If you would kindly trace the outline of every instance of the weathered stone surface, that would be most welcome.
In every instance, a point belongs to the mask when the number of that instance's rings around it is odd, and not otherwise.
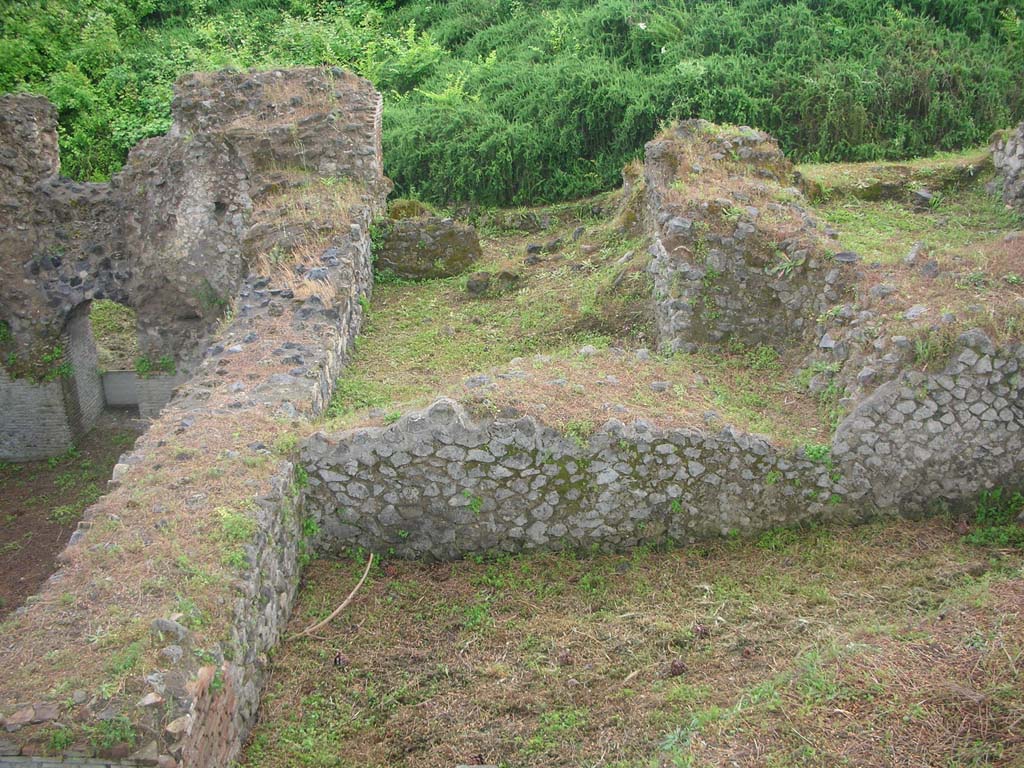
[[[645,199],[644,226],[652,239],[650,271],[654,279],[655,318],[660,347],[685,351],[701,345],[722,345],[733,339],[749,345],[764,344],[782,348],[807,339],[815,327],[815,318],[841,298],[858,257],[850,251],[831,255],[816,221],[804,207],[801,193],[792,187],[793,170],[770,135],[748,128],[723,128],[698,119],[683,122],[645,147],[644,178]],[[703,180],[714,172],[712,181]]]
[[[28,417],[31,423],[5,422],[0,432],[0,459],[31,459],[59,453],[88,429],[101,408],[93,400],[97,366],[88,360],[92,341],[77,341],[71,327],[76,318],[86,317],[91,299],[110,299],[136,307],[141,354],[153,363],[167,361],[166,369],[139,382],[139,407],[143,417],[153,417],[201,361],[211,333],[241,288],[251,260],[275,248],[284,253],[331,234],[333,223],[320,221],[285,226],[273,205],[274,197],[290,190],[311,172],[358,184],[370,196],[382,196],[389,186],[382,174],[380,151],[381,98],[369,82],[338,69],[319,68],[257,72],[222,72],[185,76],[176,84],[170,133],[141,142],[109,184],[82,184],[59,177],[55,110],[42,98],[23,94],[0,96],[0,319],[5,329],[0,338],[0,406]],[[65,381],[34,382],[53,371],[42,370],[40,360],[57,345],[73,363]],[[328,261],[296,277],[323,283]],[[259,200],[263,210],[254,216],[253,199]]]
[[[667,539],[684,542],[814,518],[846,518],[850,513],[840,482],[830,476],[829,468],[794,451],[779,450],[760,437],[741,434],[728,427],[715,435],[691,429],[662,429],[641,421],[630,424],[609,420],[584,442],[567,436],[531,418],[473,420],[457,402],[442,398],[424,411],[410,413],[391,426],[312,436],[300,455],[310,479],[306,510],[318,518],[324,547],[362,545],[379,551],[393,547],[401,556],[446,559],[477,553],[598,546],[607,550]]]
[[[123,504],[121,525],[144,540],[153,535],[152,519],[139,523],[124,500],[136,483],[152,484],[163,442],[153,434],[178,434],[186,445],[206,440],[213,426],[230,414],[251,415],[256,424],[308,418],[323,412],[360,326],[371,287],[370,221],[383,210],[387,181],[371,174],[380,169],[378,95],[366,81],[332,75],[328,70],[301,70],[297,73],[236,73],[205,76],[216,86],[207,94],[191,89],[185,123],[202,145],[201,130],[237,132],[238,170],[261,205],[247,222],[253,226],[275,211],[273,186],[255,159],[276,155],[287,158],[294,148],[242,150],[249,131],[268,129],[260,142],[291,141],[291,126],[310,117],[310,110],[328,107],[339,118],[337,131],[314,115],[318,135],[309,137],[308,149],[321,146],[323,153],[307,153],[308,169],[292,169],[291,182],[310,188],[337,187],[339,180],[321,186],[317,173],[368,174],[364,184],[355,183],[344,205],[331,208],[329,221],[301,216],[296,228],[264,241],[266,249],[278,247],[296,231],[321,245],[294,276],[248,274],[243,263],[232,291],[233,314],[218,326],[208,348],[158,418],[160,422],[117,464],[113,494],[99,504]],[[37,702],[9,738],[25,761],[48,725],[37,721],[56,713],[65,726],[90,727],[93,719],[130,718],[139,736],[137,758],[168,765],[210,768],[232,764],[255,717],[271,651],[285,628],[298,583],[303,536],[301,499],[294,494],[295,470],[289,461],[277,460],[239,486],[216,488],[218,477],[206,477],[202,488],[181,486],[173,476],[164,480],[163,494],[185,494],[185,502],[175,510],[160,510],[157,531],[174,524],[173,514],[209,515],[211,496],[232,497],[252,516],[255,530],[233,577],[208,584],[222,630],[215,645],[196,653],[194,634],[171,618],[162,597],[148,595],[133,606],[133,619],[151,627],[160,652],[156,668],[131,677],[124,689],[100,704],[85,691],[55,709],[52,702]],[[15,632],[0,647],[0,666],[38,652],[39,643],[74,653],[80,640],[75,632],[36,635],[29,650]],[[76,582],[67,578],[47,582],[42,598],[21,610],[38,618],[37,626],[60,626],[58,593],[96,583],[89,578]],[[162,248],[173,241],[165,257],[187,271],[194,236],[154,213],[153,232]],[[216,112],[220,97],[233,110],[232,88],[250,109],[274,97],[255,123],[240,112],[233,121],[202,122],[203,111]],[[244,450],[268,460],[271,450],[240,430],[224,436],[225,455],[238,460]],[[9,718],[36,697],[23,696],[0,676],[0,713]],[[110,586],[130,581],[120,569],[133,566],[125,557],[106,562],[101,580]],[[76,534],[75,547],[99,546],[91,520],[101,507],[92,507]],[[300,84],[330,82],[333,88],[304,108]],[[104,759],[80,761],[81,766],[109,766],[132,751],[120,744]],[[303,296],[299,277],[315,270],[319,292]],[[181,194],[202,209],[208,202],[203,189],[186,188]],[[339,83],[353,85],[352,103],[347,106]],[[206,183],[198,171],[185,186]],[[205,256],[231,262],[233,252]],[[184,537],[179,543],[187,552],[193,542]],[[166,190],[168,206],[176,205],[172,191]],[[172,155],[181,146],[172,135]],[[176,281],[186,286],[192,274]],[[267,87],[283,81],[289,88]]]
[[[480,257],[482,252],[476,230],[472,227],[449,218],[429,216],[396,220],[383,220],[377,223],[380,235],[374,239],[374,257],[377,270],[387,270],[399,277],[407,279],[429,279],[455,276],[464,272]]]
[[[997,171],[1002,177],[1002,188],[1003,198],[1007,205],[1012,205],[1024,213],[1024,121],[1014,130],[1000,133],[995,136],[992,143],[993,162]]]
[[[867,507],[913,515],[937,508],[967,505],[980,491],[994,486],[1019,487],[1024,471],[1024,386],[1019,372],[1024,361],[1024,347],[1016,345],[998,351],[984,333],[976,330],[961,334],[946,369],[935,375],[910,370],[879,387],[859,403],[837,429],[832,453],[850,493]]]

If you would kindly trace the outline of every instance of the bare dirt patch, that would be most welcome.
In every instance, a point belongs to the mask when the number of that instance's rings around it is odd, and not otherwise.
[[[86,507],[97,500],[104,491],[112,469],[119,456],[130,447],[141,430],[135,411],[108,411],[90,433],[76,446],[63,455],[49,460],[20,463],[0,463],[0,616],[6,615],[24,603],[56,569],[56,556],[62,550]]]

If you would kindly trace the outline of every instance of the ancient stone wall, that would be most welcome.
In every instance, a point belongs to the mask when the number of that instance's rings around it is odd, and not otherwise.
[[[139,386],[140,413],[154,417],[202,358],[210,334],[229,308],[249,267],[247,260],[266,253],[271,246],[290,250],[310,234],[302,223],[281,224],[272,205],[254,212],[253,199],[265,200],[305,182],[310,174],[355,184],[377,196],[387,192],[380,155],[381,96],[365,81],[338,69],[298,69],[249,73],[227,72],[185,76],[176,86],[170,134],[146,140],[132,150],[124,168],[109,184],[79,184],[60,177],[56,145],[56,113],[43,98],[24,95],[4,96],[0,118],[0,224],[0,319],[4,326],[3,361],[12,377],[33,378],[73,312],[94,298],[110,298],[136,308],[140,352],[153,370]],[[11,437],[0,458],[30,458]],[[89,414],[93,408],[71,401],[65,411]],[[314,240],[332,230],[325,221]],[[290,226],[291,243],[279,231]]]
[[[766,344],[782,349],[806,338],[813,330],[816,317],[840,300],[849,282],[849,271],[856,258],[829,240],[803,205],[803,196],[792,184],[793,170],[770,135],[752,129],[717,126],[701,120],[685,121],[645,146],[644,179],[644,216],[653,258],[649,268],[654,280],[655,319],[660,347],[673,350],[689,350],[701,345],[718,345],[733,340],[747,345]]]
[[[376,224],[375,257],[377,270],[389,272],[400,278],[417,280],[451,277],[467,271],[482,254],[478,235],[473,227],[447,218],[424,216],[404,219],[383,219]]]
[[[993,139],[992,144],[993,162],[997,171],[1002,177],[1002,185],[1003,199],[1008,205],[1012,205],[1024,213],[1024,121],[1015,130],[998,133]]]
[[[306,508],[320,520],[323,547],[357,545],[406,557],[457,558],[471,554],[539,549],[585,548],[620,549],[645,542],[671,540],[687,542],[734,532],[743,533],[813,517],[837,517],[846,511],[837,501],[843,487],[830,477],[829,467],[792,450],[779,450],[761,438],[727,430],[712,435],[689,429],[663,429],[640,421],[630,425],[610,420],[585,442],[573,439],[528,417],[512,420],[473,420],[457,402],[444,398],[422,412],[408,414],[393,425],[332,435],[317,433],[304,446],[301,459],[311,479]]]
[[[913,514],[944,507],[958,508],[972,501],[980,491],[998,486],[1020,487],[1024,476],[1024,384],[1021,372],[1024,361],[1024,345],[997,349],[983,333],[975,330],[961,335],[949,363],[940,374],[928,374],[918,371],[906,371],[897,379],[883,384],[861,402],[839,426],[834,439],[833,455],[853,500],[870,507]]]
[[[388,426],[312,436],[300,456],[309,476],[308,510],[319,518],[323,546],[362,546],[407,557],[455,558],[477,553],[572,548],[620,549],[651,541],[691,542],[734,532],[744,534],[806,520],[865,519],[874,515],[911,515],[935,508],[955,508],[972,502],[982,490],[998,486],[1019,487],[1024,476],[1024,402],[1020,372],[1024,351],[1020,346],[998,351],[984,335],[976,331],[962,335],[956,355],[942,375],[911,373],[878,389],[840,425],[832,446],[781,450],[762,438],[726,429],[716,435],[692,429],[664,429],[639,421],[629,426],[610,420],[585,442],[565,435],[530,418],[473,420],[459,404],[445,398]]]
[[[363,307],[371,289],[370,222],[383,211],[387,179],[371,176],[381,165],[365,158],[357,166],[366,179],[321,178],[318,171],[291,171],[251,177],[252,226],[273,222],[260,239],[272,260],[256,249],[232,296],[232,316],[217,329],[201,359],[149,429],[115,467],[109,493],[89,510],[61,558],[64,565],[29,604],[9,617],[0,654],[0,667],[21,668],[14,658],[61,658],[87,645],[88,622],[69,623],[59,595],[88,593],[88,605],[133,605],[112,633],[149,626],[145,664],[112,694],[84,684],[75,668],[0,678],[0,765],[32,765],[53,751],[48,738],[58,723],[76,735],[61,764],[223,767],[234,760],[255,717],[271,651],[277,645],[291,609],[305,545],[302,502],[290,453],[295,432],[308,431],[307,420],[323,412],[363,318]],[[154,557],[163,578],[176,579],[189,597],[216,607],[199,626],[190,626],[176,611],[175,593],[142,592],[131,569]],[[223,562],[217,535],[220,510],[229,508],[251,522],[252,533],[230,563]],[[110,712],[131,723],[133,742],[100,747],[88,740],[89,730]],[[340,124],[340,133],[317,136],[328,157],[332,136],[347,147],[345,135],[371,136],[370,147],[379,147],[378,121],[371,110]],[[198,586],[159,550],[167,540],[192,563],[213,545]],[[74,675],[82,696],[50,702],[56,676]],[[244,93],[274,73],[233,73],[235,88]],[[183,199],[216,200],[197,171]],[[369,104],[379,104],[379,96],[365,80],[341,79]],[[96,557],[125,547],[134,556],[103,559],[102,578],[97,578]],[[329,109],[345,114],[345,92],[331,92]],[[139,390],[162,385],[167,377],[140,378]],[[307,81],[318,82],[320,70],[305,70]],[[226,461],[231,471],[207,471]],[[195,459],[200,465],[188,471],[182,463]],[[323,200],[322,190],[345,192]],[[174,253],[189,259],[184,245]],[[333,166],[311,161],[311,169]]]

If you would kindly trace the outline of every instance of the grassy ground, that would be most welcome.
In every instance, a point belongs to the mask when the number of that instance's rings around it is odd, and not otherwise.
[[[827,442],[839,416],[835,397],[812,398],[806,393],[807,374],[799,369],[806,350],[795,350],[781,358],[768,349],[735,348],[637,361],[631,350],[653,345],[646,242],[624,233],[616,221],[594,216],[590,204],[573,204],[533,210],[533,219],[552,222],[547,230],[533,235],[484,225],[481,230],[484,256],[473,270],[512,271],[520,277],[513,289],[475,299],[464,290],[469,275],[420,283],[382,282],[376,286],[366,327],[351,365],[339,382],[329,415],[332,428],[384,422],[443,393],[488,411],[532,413],[555,425],[642,417],[661,423],[702,424],[713,411],[721,420],[785,444]],[[908,335],[922,351],[922,365],[940,363],[956,335],[968,327],[984,327],[999,343],[1019,339],[1024,330],[1024,237],[1007,236],[1024,222],[984,188],[991,175],[983,154],[977,151],[906,163],[800,166],[801,175],[828,194],[813,206],[817,216],[840,231],[840,247],[858,251],[863,258],[857,295],[876,312],[875,331],[878,335]],[[880,181],[910,190],[929,184],[940,193],[934,205],[924,211],[894,200],[866,200],[856,195]],[[467,391],[462,382],[480,372],[496,374],[494,389]],[[539,263],[523,264],[528,244],[562,243],[540,254]],[[586,344],[608,352],[581,361],[577,351]],[[884,284],[894,289],[884,300],[872,300],[871,288]],[[927,308],[918,320],[908,321],[904,313],[917,304]],[[670,389],[660,395],[649,389],[655,381],[668,381]],[[913,265],[903,261],[917,242],[921,252]],[[484,218],[491,222],[517,218],[513,212]],[[596,208],[610,207],[614,200],[602,199]],[[584,231],[577,241],[571,237],[578,226]]]
[[[90,310],[90,320],[97,349],[99,368],[104,371],[125,370],[134,370],[139,357],[139,350],[135,311],[128,307],[109,300],[97,300],[92,302]]]
[[[823,192],[815,207],[820,218],[839,230],[841,247],[860,253],[864,266],[858,292],[862,302],[878,314],[877,325],[885,335],[906,335],[939,352],[924,358],[940,358],[957,334],[970,327],[981,327],[999,342],[1020,341],[1024,326],[1024,217],[1005,206],[999,196],[986,190],[992,175],[985,153],[970,152],[897,164],[872,163],[800,166],[802,175]],[[936,193],[931,205],[921,208],[906,202],[913,191],[925,187]],[[875,189],[881,181],[891,186],[897,199],[864,199],[863,191]],[[883,285],[896,290],[886,300],[871,300],[871,288]],[[903,316],[915,304],[928,310],[915,322],[906,322]],[[907,259],[916,246],[919,253],[915,259]]]
[[[139,426],[127,413],[108,413],[85,439],[62,455],[42,461],[19,463],[0,462],[0,617],[17,607],[55,570],[54,557],[63,547],[86,508],[101,496],[118,456],[130,447],[138,434]]]
[[[552,425],[643,417],[661,423],[701,424],[711,410],[724,421],[787,443],[824,443],[831,431],[830,415],[800,387],[796,369],[801,354],[783,358],[766,348],[708,351],[690,355],[656,356],[639,362],[632,350],[654,345],[649,324],[651,287],[646,272],[646,242],[626,235],[612,221],[553,216],[552,228],[535,235],[484,228],[481,239],[484,255],[473,270],[517,272],[520,277],[515,289],[474,299],[465,292],[466,276],[416,283],[386,282],[376,285],[368,319],[350,364],[337,387],[329,418],[333,428],[385,421],[400,412],[446,394],[491,411],[509,408],[541,417]],[[527,245],[557,241],[564,243],[533,265],[523,264]],[[494,389],[467,391],[463,381],[482,372],[494,373]],[[599,351],[594,357],[581,358],[578,351],[589,344]],[[668,391],[656,394],[649,385],[668,381]],[[575,243],[570,235],[581,225],[585,232]],[[503,378],[510,368],[518,374]]]
[[[509,766],[934,766],[1019,766],[1024,764],[1024,554],[972,546],[945,521],[880,523],[844,530],[771,531],[756,541],[732,541],[684,551],[638,551],[629,556],[540,555],[434,565],[390,561],[377,568],[351,607],[316,639],[288,642],[280,650],[262,715],[243,764],[255,768],[282,766],[453,766],[461,763]],[[291,627],[295,631],[324,616],[352,589],[364,562],[359,558],[313,563]]]

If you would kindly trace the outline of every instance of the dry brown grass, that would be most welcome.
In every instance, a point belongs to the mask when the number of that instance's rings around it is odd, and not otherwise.
[[[835,531],[771,532],[759,540],[656,553],[593,557],[538,555],[453,564],[383,563],[348,612],[318,638],[288,644],[281,651],[245,765],[264,768],[290,765],[441,768],[462,764],[636,768],[683,766],[855,766],[859,768],[982,766],[1013,768],[1024,761],[1024,555],[971,549],[942,521],[919,523],[888,523]],[[363,558],[313,564],[292,623],[298,628],[327,613],[358,577]]]
[[[102,703],[118,694],[141,695],[145,686],[141,673],[164,667],[148,639],[151,620],[160,617],[176,618],[193,630],[192,646],[198,653],[225,642],[232,619],[239,562],[229,558],[232,548],[223,531],[225,514],[251,519],[256,498],[271,491],[270,477],[284,470],[282,460],[293,452],[301,422],[288,422],[275,414],[276,402],[264,404],[253,390],[263,382],[294,367],[272,353],[288,340],[321,349],[323,328],[295,324],[289,311],[275,317],[268,314],[233,320],[220,330],[219,339],[228,347],[253,332],[256,340],[202,368],[188,385],[189,399],[172,403],[135,446],[143,462],[132,466],[120,485],[86,512],[93,525],[83,541],[63,553],[60,579],[29,600],[26,611],[10,617],[0,626],[0,662],[7,671],[0,678],[0,708],[6,715],[17,701],[65,701],[72,691],[82,689]],[[332,225],[348,235],[348,209],[338,206]],[[116,663],[130,647],[139,651],[129,665]],[[296,408],[308,416],[311,408],[296,392]],[[186,415],[192,426],[182,425]]]
[[[276,230],[287,243],[284,247],[276,246],[258,253],[250,262],[250,271],[269,278],[273,287],[291,289],[300,300],[316,295],[328,306],[333,305],[339,288],[328,280],[311,280],[305,276],[310,269],[323,266],[319,257],[331,246],[335,222],[348,220],[351,210],[362,202],[363,186],[342,178],[310,180],[308,174],[286,173],[286,181],[278,192],[264,197],[257,202],[255,211]],[[297,179],[287,180],[293,174]]]
[[[246,113],[230,123],[226,128],[247,129],[257,128],[264,129],[271,127],[294,124],[304,119],[317,115],[329,114],[342,108],[344,105],[335,93],[331,79],[325,74],[323,80],[310,88],[303,82],[287,75],[264,82],[260,91],[264,102],[262,111]]]

